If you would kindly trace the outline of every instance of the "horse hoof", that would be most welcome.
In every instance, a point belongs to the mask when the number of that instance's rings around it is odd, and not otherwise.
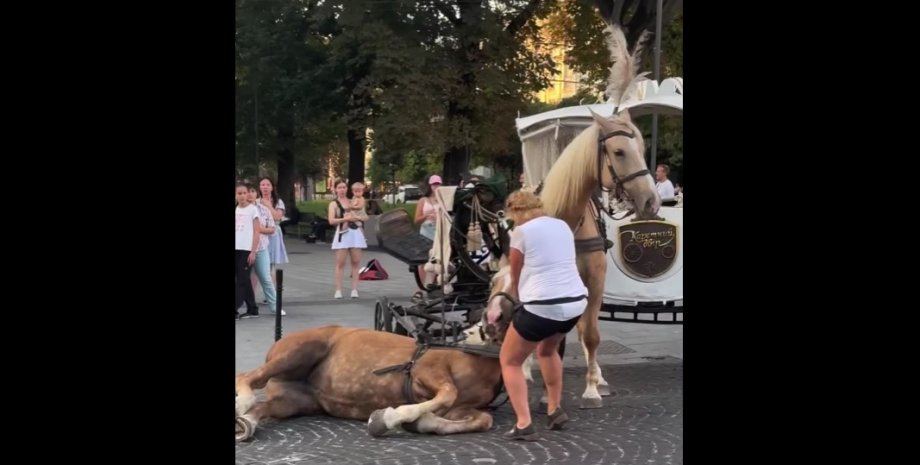
[[[603,405],[603,400],[599,397],[595,398],[585,397],[581,397],[580,408],[583,409],[588,409],[601,408]]]
[[[418,420],[410,422],[406,423],[403,423],[401,426],[402,429],[408,432],[413,433],[419,434],[420,432],[418,428]]]
[[[255,430],[255,426],[252,421],[246,418],[241,416],[236,418],[236,423],[235,427],[236,435],[235,433],[236,442],[244,441],[252,437]]]
[[[381,409],[373,412],[368,421],[368,431],[371,436],[376,437],[383,436],[388,430],[384,417],[385,409]]]
[[[605,384],[598,384],[597,387],[598,392],[602,397],[605,396],[609,396],[611,395],[611,391],[609,385]]]

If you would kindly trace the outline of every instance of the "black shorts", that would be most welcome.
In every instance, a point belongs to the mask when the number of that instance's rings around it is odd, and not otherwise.
[[[569,332],[577,323],[581,315],[575,317],[565,321],[561,321],[549,319],[536,315],[526,310],[526,308],[522,308],[515,313],[513,320],[513,325],[516,331],[526,340],[532,342],[539,342],[555,334],[560,333],[564,334]]]

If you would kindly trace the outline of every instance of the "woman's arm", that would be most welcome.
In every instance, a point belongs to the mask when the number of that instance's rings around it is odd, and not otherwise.
[[[263,197],[262,200],[263,204],[268,208],[272,216],[275,221],[280,221],[283,217],[285,210],[283,201],[279,199],[279,203],[280,207],[275,209],[272,204],[272,200],[269,196],[268,198]]]
[[[512,278],[511,294],[516,300],[520,300],[518,293],[518,285],[524,261],[524,256],[522,252],[516,248],[511,247],[509,257],[511,269],[511,280]]]
[[[259,232],[261,227],[260,224],[260,217],[256,214],[253,218],[253,237],[251,246],[251,250],[247,260],[249,265],[253,264],[255,260],[255,256],[258,249],[259,244],[260,240],[260,236]]]
[[[422,197],[416,205],[414,224],[418,225],[424,222],[426,218],[423,212],[424,208],[428,198]]]
[[[337,218],[336,215],[337,205],[335,201],[330,203],[327,214],[327,218],[331,226],[332,225],[338,225],[351,219],[351,213],[345,213],[343,218]]]

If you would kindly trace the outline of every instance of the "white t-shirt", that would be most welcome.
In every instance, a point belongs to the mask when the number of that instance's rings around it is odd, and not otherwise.
[[[253,226],[253,220],[259,218],[258,210],[255,205],[251,204],[243,208],[239,207],[236,208],[236,250],[251,251],[254,231]]]
[[[675,196],[675,191],[673,185],[671,181],[667,179],[663,182],[656,183],[656,188],[658,192],[659,196],[662,200],[673,200]]]
[[[265,227],[275,227],[276,225],[271,213],[268,208],[261,204],[254,204],[258,210],[260,218],[260,223]],[[270,243],[270,235],[266,234],[260,234],[260,239],[258,251],[262,251],[267,250]]]
[[[576,263],[576,257],[573,233],[564,221],[547,216],[542,216],[531,220],[520,226],[515,227],[510,237],[510,246],[520,251],[525,256],[518,286],[518,295],[528,311],[545,318],[560,321],[568,320],[582,314],[587,306],[587,299],[567,303],[546,305],[527,305],[528,302],[566,297],[576,297],[589,294],[580,277]]]

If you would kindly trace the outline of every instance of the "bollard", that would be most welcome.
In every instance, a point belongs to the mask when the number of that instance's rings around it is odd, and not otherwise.
[[[282,336],[282,300],[283,278],[283,269],[276,269],[276,276],[277,281],[276,286],[276,297],[275,320],[275,341],[278,341]]]

